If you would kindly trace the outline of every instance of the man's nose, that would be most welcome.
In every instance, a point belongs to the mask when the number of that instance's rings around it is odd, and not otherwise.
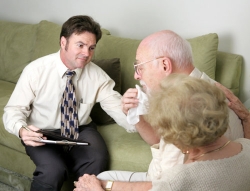
[[[141,76],[136,73],[138,72],[134,72],[134,79],[139,80],[141,79]]]
[[[90,51],[88,47],[86,46],[83,48],[82,49],[81,53],[86,56],[89,56],[90,55]]]

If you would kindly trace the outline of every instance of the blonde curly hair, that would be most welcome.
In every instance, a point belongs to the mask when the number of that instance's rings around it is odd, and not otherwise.
[[[195,78],[182,74],[171,74],[162,81],[158,90],[152,92],[149,98],[149,110],[148,114],[145,118],[155,129],[164,140],[165,142],[174,144],[180,148],[180,149],[193,148],[206,145],[213,142],[218,138],[224,134],[228,127],[228,107],[226,102],[226,98],[223,92],[213,84],[200,79]]]

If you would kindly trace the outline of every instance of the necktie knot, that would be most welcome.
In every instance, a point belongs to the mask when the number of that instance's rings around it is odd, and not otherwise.
[[[66,74],[67,78],[71,78],[76,74],[75,71],[73,71],[67,70],[65,74]]]

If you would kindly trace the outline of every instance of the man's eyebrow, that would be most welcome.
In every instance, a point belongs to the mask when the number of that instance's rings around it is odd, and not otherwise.
[[[84,44],[82,45],[87,45],[87,44],[81,41],[77,41],[76,44],[79,43]],[[94,47],[92,46],[96,47],[96,44],[92,44],[94,45],[90,45],[89,47]]]
[[[77,41],[76,44],[79,43],[86,45],[85,43],[81,41]]]

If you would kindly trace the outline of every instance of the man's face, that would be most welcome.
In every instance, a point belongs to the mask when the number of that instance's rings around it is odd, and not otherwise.
[[[162,60],[163,59],[156,59],[150,53],[150,51],[144,47],[140,47],[140,45],[137,50],[136,59],[137,64],[139,64],[145,62],[147,62],[148,63],[143,64],[138,66],[138,72],[139,73],[135,72],[134,77],[136,80],[139,80],[144,92],[148,94],[149,94],[151,90],[158,87],[161,80],[165,77],[165,73],[162,70],[161,64]],[[149,60],[153,60],[154,59],[156,60],[152,61]],[[149,63],[146,61],[150,61]]]
[[[64,37],[61,38],[61,58],[63,62],[66,66],[68,69],[73,70],[77,68],[84,68],[86,64],[88,64],[90,61],[94,53],[94,50],[96,46],[96,37],[93,33],[85,32],[78,35],[77,34],[73,34],[70,36],[68,40]]]

